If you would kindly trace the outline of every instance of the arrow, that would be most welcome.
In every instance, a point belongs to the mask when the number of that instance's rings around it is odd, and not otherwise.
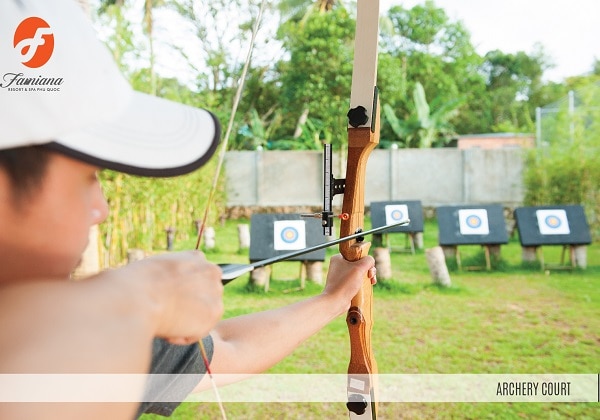
[[[255,269],[302,255],[325,248],[356,238],[381,232],[397,226],[405,225],[410,223],[410,219],[405,219],[399,222],[371,229],[366,231],[362,231],[340,238],[317,245],[266,259],[248,264],[228,264],[226,263],[218,264],[222,270],[222,283],[226,284],[234,279]]]

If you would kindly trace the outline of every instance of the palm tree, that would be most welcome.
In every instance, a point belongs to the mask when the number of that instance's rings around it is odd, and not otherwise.
[[[157,90],[156,81],[156,76],[154,68],[155,66],[155,58],[153,36],[154,21],[153,16],[153,9],[165,4],[165,0],[144,0],[144,8],[143,23],[144,31],[148,37],[150,53],[150,73],[151,87],[150,94],[155,95]]]
[[[150,72],[150,93],[155,95],[157,90],[155,69],[155,59],[153,35],[154,24],[153,9],[165,5],[165,0],[144,0],[143,17],[143,30],[148,39],[150,54],[149,60],[150,60],[149,66]],[[119,9],[125,6],[125,0],[100,0],[99,13],[106,13],[109,7],[113,6]],[[88,3],[90,0],[80,0],[80,2]]]
[[[279,4],[278,8],[282,16],[282,21],[295,20],[303,21],[314,12],[323,13],[331,11],[337,4],[342,5],[341,0],[335,1],[337,0],[282,0]]]

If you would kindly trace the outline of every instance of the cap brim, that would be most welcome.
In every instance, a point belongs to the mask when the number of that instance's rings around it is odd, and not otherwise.
[[[90,21],[76,2],[69,0],[40,1],[34,0],[8,1],[0,14],[0,91],[0,149],[37,145],[42,145],[93,165],[137,175],[160,177],[175,176],[191,172],[207,162],[216,150],[220,135],[219,122],[210,112],[132,90],[115,63],[112,54],[97,38]],[[48,56],[36,65],[29,64],[29,51]],[[13,38],[26,46],[17,48],[10,42]]]
[[[185,174],[193,171],[207,162],[215,152],[220,139],[220,125],[215,116],[206,110],[195,108],[138,92],[134,92],[126,109],[114,120],[97,123],[66,135],[58,135],[54,142],[46,143],[46,147],[60,152],[66,155],[100,167],[140,176],[167,177]]]

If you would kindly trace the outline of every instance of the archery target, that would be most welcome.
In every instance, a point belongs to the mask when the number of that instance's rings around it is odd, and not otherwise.
[[[385,208],[386,225],[397,223],[409,218],[408,210],[408,206],[404,204],[399,204],[397,205],[386,205]]]
[[[463,235],[489,235],[490,232],[489,227],[487,209],[460,209],[458,210],[460,233]]]
[[[279,221],[274,221],[274,250],[297,250],[306,248],[306,236],[305,221],[301,220],[283,220]]]
[[[542,209],[536,211],[536,215],[540,232],[543,235],[554,235],[559,234],[566,235],[570,234],[570,230],[567,215],[565,209],[560,209],[540,210]]]

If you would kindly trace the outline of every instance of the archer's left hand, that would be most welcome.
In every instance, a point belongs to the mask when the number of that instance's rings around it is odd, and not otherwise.
[[[335,297],[336,302],[340,303],[341,313],[347,311],[350,307],[351,299],[359,292],[367,277],[372,285],[376,283],[376,272],[374,259],[370,256],[366,256],[354,262],[347,261],[339,254],[331,257],[329,269],[325,289],[322,293]]]

